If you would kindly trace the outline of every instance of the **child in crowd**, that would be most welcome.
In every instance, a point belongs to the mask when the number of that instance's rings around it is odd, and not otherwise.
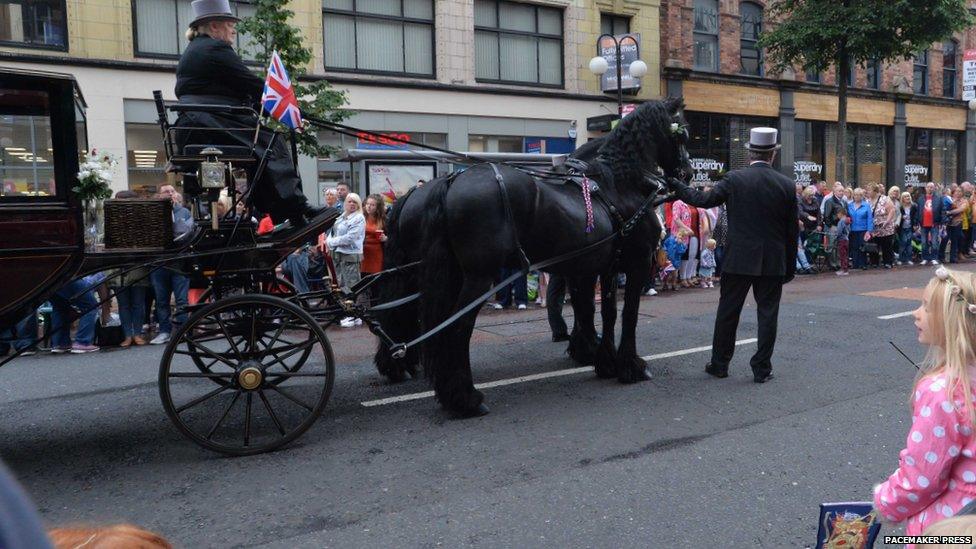
[[[976,329],[976,279],[972,273],[939,267],[925,289],[922,302],[913,314],[919,342],[928,346],[928,354],[916,380],[911,399],[913,417],[905,448],[899,454],[899,467],[889,478],[874,489],[874,504],[881,516],[890,521],[907,521],[906,535],[919,535],[934,523],[955,515],[976,498],[976,440],[974,436],[974,389],[976,381]]]
[[[657,266],[657,275],[660,279],[662,283],[662,292],[670,289],[675,290],[677,285],[677,271],[669,260],[667,251],[662,247],[657,250],[657,256],[656,260]]]
[[[840,268],[836,274],[840,276],[846,276],[850,273],[848,272],[849,262],[849,250],[850,222],[846,211],[838,211],[837,216],[838,222],[836,228],[836,245]]]
[[[705,248],[701,253],[701,260],[699,268],[699,272],[701,279],[700,283],[702,288],[714,288],[714,275],[716,266],[715,251],[717,243],[714,239],[707,239]]]
[[[691,234],[690,231],[682,230],[676,235],[672,234],[667,237],[662,245],[667,254],[667,257],[671,265],[675,269],[673,276],[669,274],[670,279],[665,279],[665,290],[670,280],[672,290],[676,290],[677,273],[679,272],[682,261],[682,257],[687,249],[686,237]]]

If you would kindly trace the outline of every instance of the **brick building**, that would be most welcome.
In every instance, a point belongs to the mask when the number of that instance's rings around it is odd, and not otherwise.
[[[570,150],[590,137],[585,120],[618,111],[615,99],[600,92],[597,78],[585,68],[596,49],[596,39],[604,30],[639,33],[642,38],[642,56],[650,68],[637,98],[660,97],[659,0],[548,0],[532,3],[490,0],[291,0],[292,23],[301,29],[314,55],[306,70],[312,78],[325,78],[348,93],[351,125],[458,150],[514,152]],[[175,65],[186,43],[183,36],[190,14],[190,0],[0,0],[0,64],[74,74],[88,103],[88,131],[91,145],[114,154],[123,160],[113,186],[153,189],[164,180],[162,146],[150,93],[162,89],[167,100],[174,100]],[[363,192],[375,191],[361,174],[350,173],[350,165],[327,158],[301,158],[300,165],[306,192],[314,200],[321,195],[316,187],[352,177]],[[26,185],[23,156],[0,150],[0,178]],[[322,133],[320,138],[343,147],[388,147],[392,145]],[[254,12],[245,0],[230,1],[241,17]],[[239,46],[247,47],[248,37],[241,36]],[[13,150],[23,151],[25,145],[18,141]]]
[[[662,86],[667,94],[685,96],[692,133],[692,154],[699,169],[696,177],[703,181],[714,179],[719,172],[744,166],[747,162],[741,145],[748,139],[748,128],[761,124],[780,128],[783,147],[779,160],[781,172],[802,181],[825,179],[858,184],[881,182],[888,186],[923,183],[932,180],[942,183],[973,179],[976,162],[976,122],[961,97],[962,59],[964,50],[976,47],[976,35],[972,29],[943,43],[935,44],[911,60],[882,66],[875,63],[855,68],[849,77],[847,174],[834,174],[837,109],[837,76],[833,69],[824,74],[805,74],[802,70],[783,75],[771,75],[755,40],[766,22],[764,15],[766,3],[758,0],[662,0],[661,15]]]

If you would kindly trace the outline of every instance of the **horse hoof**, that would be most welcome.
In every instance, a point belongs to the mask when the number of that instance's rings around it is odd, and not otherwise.
[[[476,408],[472,409],[459,410],[455,412],[457,419],[465,419],[484,416],[488,414],[490,410],[484,403],[480,403]]]
[[[650,369],[642,359],[637,358],[628,363],[625,367],[621,369],[620,374],[618,378],[621,383],[629,384],[652,379]]]

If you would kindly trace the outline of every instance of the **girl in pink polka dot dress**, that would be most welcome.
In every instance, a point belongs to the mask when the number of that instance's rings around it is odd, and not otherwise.
[[[976,439],[974,435],[974,402],[976,375],[976,285],[972,274],[940,267],[925,289],[922,304],[913,313],[919,342],[929,346],[929,352],[915,385],[911,400],[913,417],[906,448],[900,452],[899,467],[889,478],[874,489],[874,504],[881,516],[890,521],[907,521],[907,535],[920,535],[929,525],[954,515],[964,506],[976,499]]]

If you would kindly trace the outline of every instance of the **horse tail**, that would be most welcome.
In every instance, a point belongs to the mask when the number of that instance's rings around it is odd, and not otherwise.
[[[410,242],[399,229],[404,207],[416,188],[413,188],[393,203],[387,217],[384,229],[387,240],[384,244],[383,255],[383,270],[390,269],[411,263],[411,250],[416,250],[420,243]],[[420,333],[416,302],[377,313],[377,319],[384,331],[396,342],[407,342]],[[406,356],[395,360],[386,344],[380,339],[374,357],[374,363],[379,373],[394,382],[405,381],[407,372],[414,376],[419,362],[419,351],[415,346],[409,349]],[[392,275],[379,282],[377,294],[377,303],[386,303],[417,292],[417,268],[412,268]]]
[[[431,182],[432,187],[425,205],[426,214],[422,226],[424,258],[420,273],[420,309],[421,329],[425,331],[433,329],[455,311],[457,297],[461,290],[463,276],[460,264],[451,246],[446,207],[446,197],[453,178],[446,178]],[[426,341],[424,347],[442,352],[449,346],[449,334],[453,331],[451,326]],[[444,360],[434,360],[431,352],[424,350],[421,354],[426,376],[435,381],[439,373],[435,370],[443,364]]]

